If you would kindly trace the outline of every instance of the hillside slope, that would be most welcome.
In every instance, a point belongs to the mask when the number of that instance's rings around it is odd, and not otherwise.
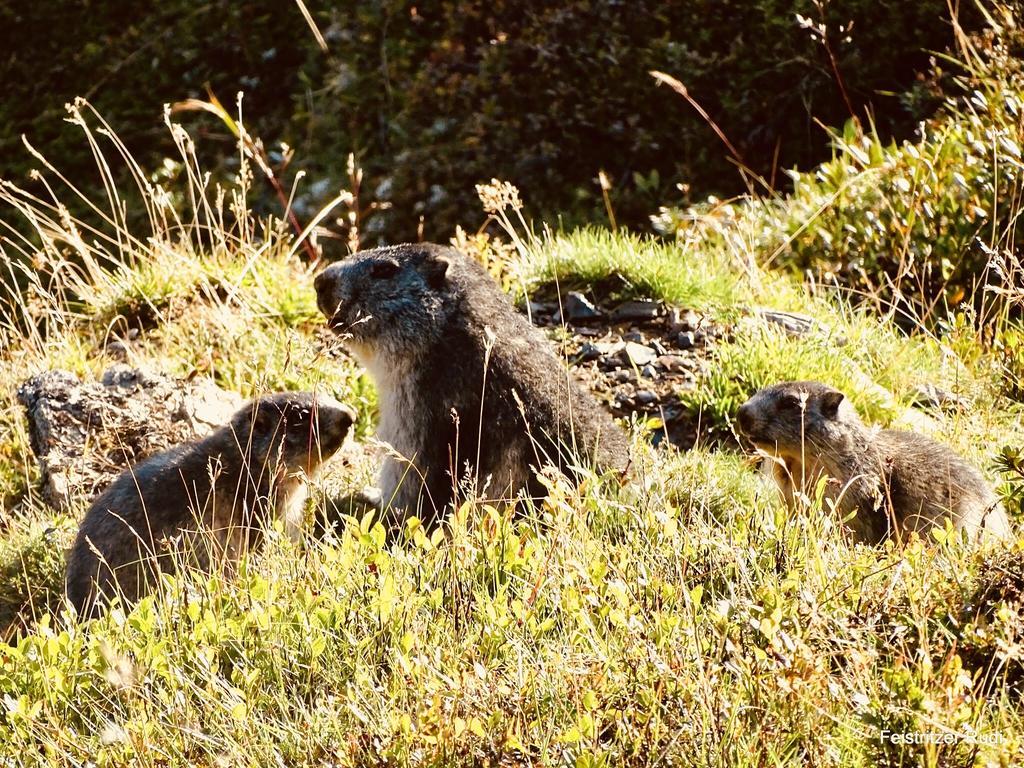
[[[580,289],[605,302],[647,297],[699,313],[728,328],[707,352],[707,371],[677,397],[699,426],[693,451],[647,445],[650,419],[635,423],[635,478],[623,487],[595,477],[576,490],[552,479],[549,500],[522,516],[469,501],[452,516],[450,530],[428,537],[413,524],[394,542],[370,517],[349,519],[334,533],[293,544],[278,534],[231,579],[184,574],[126,614],[119,609],[90,624],[71,623],[59,607],[61,556],[81,510],[59,515],[42,505],[16,386],[35,371],[59,367],[93,379],[115,359],[106,341],[124,337],[129,363],[184,377],[205,377],[244,395],[281,388],[324,389],[360,410],[359,440],[370,433],[375,406],[372,386],[348,358],[331,353],[314,306],[311,275],[280,223],[255,220],[244,208],[244,187],[222,195],[192,186],[193,219],[179,220],[151,189],[151,232],[126,232],[114,204],[109,233],[83,233],[57,208],[4,188],[5,201],[33,219],[43,248],[25,250],[28,290],[6,301],[0,358],[0,604],[8,644],[0,647],[0,760],[24,765],[421,764],[717,764],[740,765],[1011,764],[1024,756],[1024,715],[1020,709],[1023,554],[1019,543],[989,552],[968,550],[952,536],[875,548],[854,545],[818,500],[789,514],[730,438],[730,417],[746,395],[781,378],[817,378],[843,388],[870,422],[916,426],[953,445],[993,475],[1000,450],[1024,440],[1019,404],[1008,398],[1003,368],[968,316],[954,317],[944,330],[907,336],[889,319],[852,307],[835,294],[753,264],[740,248],[692,239],[674,244],[595,229],[536,238],[513,226],[515,207],[495,207],[517,249],[476,248],[515,295],[550,296],[551,285]],[[320,482],[327,495],[368,482],[372,465],[337,466]],[[793,336],[754,311],[768,308],[813,317],[815,331]],[[913,407],[925,385],[950,394],[943,408]],[[931,734],[923,745],[884,735]]]

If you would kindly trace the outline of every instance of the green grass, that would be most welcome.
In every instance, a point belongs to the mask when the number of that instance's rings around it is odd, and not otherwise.
[[[750,290],[732,262],[719,253],[701,254],[650,238],[626,234],[613,234],[607,230],[590,228],[555,236],[534,247],[520,266],[521,284],[528,290],[557,285],[564,291],[577,287],[584,287],[614,298],[653,298],[696,309],[730,308],[750,297]]]
[[[0,628],[10,644],[0,645],[0,763],[24,765],[357,765],[361,764],[474,765],[1013,765],[1024,755],[1024,718],[1013,683],[1021,679],[1021,544],[983,553],[948,542],[858,547],[819,505],[789,513],[747,458],[733,451],[649,449],[636,437],[634,475],[623,487],[591,477],[578,490],[556,480],[545,504],[516,517],[470,500],[453,516],[448,532],[429,537],[413,525],[392,541],[368,519],[349,519],[336,535],[291,543],[277,530],[234,579],[184,572],[126,614],[118,608],[93,623],[73,623],[55,602],[73,522],[46,509],[33,491],[37,475],[13,389],[32,372],[56,366],[94,377],[111,362],[102,345],[119,317],[151,304],[157,311],[130,346],[129,362],[181,375],[206,377],[244,394],[279,388],[325,388],[360,410],[359,438],[370,431],[376,406],[372,386],[351,361],[322,353],[309,269],[293,256],[294,246],[270,228],[268,239],[223,236],[203,250],[158,227],[150,250],[80,255],[95,266],[61,293],[39,283],[15,309],[31,318],[36,332],[2,329],[20,342],[0,350]],[[997,353],[966,320],[915,337],[827,292],[749,263],[738,241],[674,244],[592,229],[527,240],[507,266],[513,290],[591,285],[611,296],[649,296],[706,312],[730,328],[730,338],[715,349],[711,370],[685,404],[726,428],[737,405],[757,388],[782,378],[817,378],[842,388],[871,423],[916,425],[949,442],[987,469],[1002,446],[1024,442],[1019,406],[1008,400]],[[964,397],[964,408],[912,418],[911,393],[927,382]],[[801,312],[817,319],[818,331],[793,339],[758,319],[758,307]],[[335,464],[322,484],[327,496],[362,486],[372,467]],[[954,744],[894,745],[879,738],[881,731],[958,734]],[[51,270],[67,255],[45,248],[38,256]]]

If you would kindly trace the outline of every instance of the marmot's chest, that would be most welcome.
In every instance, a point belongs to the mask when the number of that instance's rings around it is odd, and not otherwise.
[[[420,452],[423,446],[431,437],[430,433],[436,430],[436,425],[430,423],[429,415],[438,407],[444,406],[438,397],[424,409],[424,400],[431,398],[432,393],[423,390],[413,378],[407,378],[378,385],[378,392],[380,419],[377,429],[377,437],[390,445],[399,453],[408,458]]]

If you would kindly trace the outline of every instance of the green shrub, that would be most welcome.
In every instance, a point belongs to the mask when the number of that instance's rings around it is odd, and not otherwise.
[[[346,158],[353,151],[367,172],[364,195],[390,200],[392,208],[368,222],[368,236],[394,240],[415,236],[421,215],[428,237],[445,238],[477,208],[472,186],[497,174],[529,192],[536,214],[573,221],[605,219],[597,173],[606,170],[619,222],[646,229],[648,215],[684,181],[698,193],[742,191],[745,185],[712,130],[682,97],[656,86],[648,71],[660,69],[680,78],[757,172],[769,177],[777,167],[810,167],[827,155],[827,138],[813,120],[837,125],[850,115],[826,49],[796,17],[827,21],[830,47],[853,108],[863,116],[869,103],[882,136],[906,136],[929,109],[931,84],[915,85],[914,74],[927,68],[928,51],[950,49],[953,39],[945,0],[879,4],[861,0],[834,0],[817,9],[813,0],[758,0],[746,3],[579,0],[554,5],[537,2],[358,3],[342,0],[309,6],[329,48],[323,54],[294,4],[259,0],[197,4],[175,0],[156,7],[106,0],[87,4],[59,0],[0,9],[0,26],[19,29],[11,54],[0,61],[5,98],[0,105],[0,177],[18,177],[37,163],[19,145],[22,132],[76,183],[94,185],[91,153],[62,121],[64,103],[86,94],[148,168],[175,152],[157,122],[162,104],[204,96],[207,82],[231,112],[236,92],[245,91],[244,113],[251,131],[275,151],[282,139],[297,150],[288,174],[304,167],[314,181],[295,199],[299,213],[311,211],[347,179]],[[233,137],[206,115],[200,147],[207,167],[238,170]],[[269,210],[281,211],[265,185],[257,185]]]
[[[982,320],[991,319],[992,286],[1004,291],[1020,274],[995,267],[998,255],[1015,251],[1023,164],[1021,139],[1024,116],[1024,78],[1005,47],[1013,42],[994,36],[961,82],[968,96],[948,99],[937,117],[923,124],[918,139],[899,143],[883,140],[876,131],[865,131],[853,120],[833,136],[833,158],[812,171],[790,171],[793,193],[773,200],[745,200],[735,206],[707,203],[684,210],[665,208],[657,221],[658,229],[688,239],[707,235],[754,253],[757,260],[789,265],[848,290],[855,297],[880,297],[883,305],[894,304],[904,316],[899,320],[905,325],[922,320],[932,326],[961,303],[983,313]]]

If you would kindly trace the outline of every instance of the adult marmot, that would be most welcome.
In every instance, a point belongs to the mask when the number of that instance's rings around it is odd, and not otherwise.
[[[314,280],[320,310],[376,383],[380,407],[379,437],[392,446],[397,455],[386,457],[379,478],[382,503],[418,516],[428,525],[464,490],[467,479],[473,491],[498,499],[510,499],[522,488],[535,498],[545,493],[535,471],[549,463],[572,475],[579,467],[624,471],[629,462],[627,437],[589,393],[576,384],[543,335],[522,316],[480,264],[451,248],[430,244],[408,244],[361,252],[327,268]]]
[[[199,568],[207,570],[216,562],[233,563],[245,549],[258,544],[261,527],[273,516],[283,518],[293,532],[301,522],[306,492],[305,479],[340,448],[355,418],[353,411],[326,396],[286,392],[257,398],[235,414],[230,423],[203,439],[184,444],[153,456],[124,472],[94,501],[84,517],[67,561],[66,592],[81,617],[97,613],[103,601],[117,594],[130,603],[142,596],[152,584],[158,570],[172,568],[183,557]]]
[[[998,538],[1009,536],[1009,521],[994,492],[979,471],[946,446],[917,433],[867,427],[842,393],[819,382],[786,382],[760,390],[738,410],[738,429],[768,456],[765,469],[770,469],[788,504],[793,505],[795,491],[812,494],[821,476],[829,476],[826,495],[844,517],[857,513],[848,523],[858,540],[878,543],[892,532],[924,531],[943,525],[946,518],[973,538],[982,530]]]

